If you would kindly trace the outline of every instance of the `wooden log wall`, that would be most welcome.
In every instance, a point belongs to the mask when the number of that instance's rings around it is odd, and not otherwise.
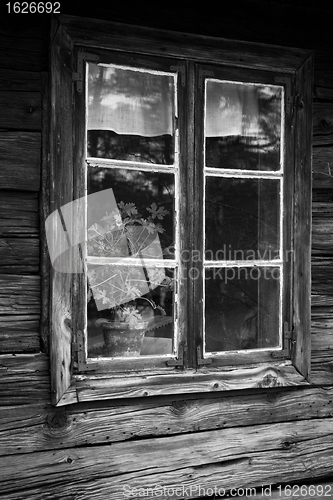
[[[176,488],[185,487],[183,498],[202,498],[211,494],[210,488],[241,488],[238,498],[262,498],[262,485],[272,487],[270,499],[290,498],[285,484],[323,485],[326,498],[333,498],[333,68],[331,30],[332,10],[320,9],[320,1],[310,8],[295,0],[222,2],[222,7],[197,5],[193,2],[133,5],[120,4],[117,8],[95,6],[89,10],[73,2],[65,13],[236,39],[315,49],[315,71],[313,129],[312,335],[312,385],[307,387],[234,392],[79,404],[56,409],[50,405],[50,381],[45,314],[47,303],[41,300],[41,291],[46,282],[45,245],[42,240],[43,222],[40,218],[45,177],[42,173],[42,163],[47,175],[47,157],[42,134],[45,125],[45,74],[48,70],[49,17],[3,16],[0,24],[0,378],[0,500],[97,500],[130,498],[140,498],[151,488],[148,498],[153,498],[154,487],[166,488],[158,498],[182,498]],[[309,491],[303,490],[302,498],[317,498]],[[251,487],[257,489],[256,496],[244,490]]]

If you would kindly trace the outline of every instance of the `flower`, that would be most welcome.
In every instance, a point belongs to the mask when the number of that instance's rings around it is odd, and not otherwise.
[[[110,309],[115,318],[119,318],[128,323],[130,328],[134,327],[138,321],[142,320],[142,316],[134,304],[138,298],[148,301],[153,309],[159,309],[161,313],[165,314],[164,310],[150,299],[144,296],[159,285],[172,289],[171,278],[166,278],[164,268],[151,265],[145,269],[142,264],[143,258],[161,258],[163,254],[158,234],[165,232],[162,224],[155,219],[162,221],[169,212],[164,206],[158,206],[155,202],[145,209],[148,214],[145,218],[139,213],[135,204],[121,201],[117,206],[117,210],[105,214],[98,223],[96,222],[88,228],[87,241],[88,256],[120,258],[109,263],[88,265],[88,271],[89,301],[92,295],[99,310]],[[140,262],[136,264],[128,264],[127,258],[139,258]]]

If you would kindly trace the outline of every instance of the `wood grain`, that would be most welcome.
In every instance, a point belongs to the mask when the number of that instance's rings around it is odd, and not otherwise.
[[[0,91],[10,91],[41,92],[41,78],[39,72],[5,69],[0,68]]]
[[[106,22],[94,19],[82,19],[79,24],[73,16],[59,16],[60,21],[75,43],[87,46],[98,46],[122,51],[131,50],[136,46],[136,52],[160,56],[166,53],[171,57],[189,58],[207,63],[221,62],[228,63],[233,66],[263,69],[269,68],[279,72],[292,72],[299,68],[305,58],[311,54],[311,50],[291,49],[280,46],[270,46],[251,44],[251,43],[199,35],[194,36],[188,33],[181,33],[155,29],[143,28],[136,26],[127,27],[121,24]]]
[[[50,394],[50,384],[49,363],[47,355],[41,354],[26,354],[8,355],[0,355],[0,371],[2,383],[0,385],[0,399],[3,407],[17,405],[27,405],[50,404],[51,399]]]
[[[35,237],[35,238],[39,236],[38,199],[37,193],[21,192],[0,191],[0,237],[14,236]]]
[[[319,351],[321,352],[314,351],[312,355],[311,364],[311,383],[324,386],[333,386],[333,354],[332,350],[325,352]]]
[[[0,498],[13,499],[23,492],[31,499],[37,498],[37,493],[45,492],[44,498],[58,497],[65,498],[74,493],[84,500],[90,500],[92,493],[94,498],[122,498],[125,484],[130,488],[153,488],[159,485],[167,487],[183,486],[228,487],[251,486],[278,483],[283,476],[285,482],[324,477],[333,468],[333,451],[332,418],[275,424],[207,431],[167,437],[144,439],[96,447],[70,448],[36,453],[33,460],[27,461],[26,454],[18,454],[6,457],[2,469]],[[160,498],[171,498],[166,494]],[[93,485],[88,483],[93,479]]]
[[[29,16],[29,22],[24,21],[25,16],[23,14],[2,17],[7,21],[1,23],[0,40],[1,51],[0,54],[0,67],[3,69],[10,69],[31,72],[39,72],[42,68],[46,68],[48,63],[48,33],[49,19],[43,19],[36,15]]]
[[[301,421],[306,414],[307,419],[333,417],[333,389],[304,388],[299,390],[285,391],[277,390],[263,391],[254,394],[218,395],[214,397],[198,399],[194,394],[191,399],[187,394],[185,399],[171,397],[160,400],[153,398],[128,405],[128,401],[121,404],[113,402],[111,407],[102,408],[73,406],[69,409],[53,408],[45,402],[44,406],[31,401],[30,405],[10,406],[2,409],[0,416],[0,455],[10,455],[18,453],[32,453],[37,451],[97,445],[146,438],[153,436],[168,436],[217,429],[283,422]],[[7,377],[12,373],[15,367],[7,368]],[[41,370],[40,376],[41,386],[44,382],[44,374]]]
[[[22,316],[16,315],[14,316],[0,316],[0,354],[6,353],[29,352],[37,352],[40,350],[39,329],[39,315],[32,315]]]
[[[50,214],[74,199],[73,182],[73,147],[72,84],[72,64],[71,55],[74,49],[72,41],[62,27],[54,21],[52,31],[53,42],[52,46],[50,99],[51,103],[50,116],[50,189]],[[71,347],[73,340],[72,336],[73,322],[72,302],[73,278],[71,271],[65,273],[63,268],[58,270],[51,268],[50,330],[51,338],[50,350],[51,358],[51,371],[52,395],[54,403],[58,403],[71,385],[72,357]],[[54,248],[58,248],[61,228],[54,226],[49,229],[50,241]]]
[[[108,375],[79,375],[75,376],[77,396],[79,402],[102,400],[113,398],[131,398],[162,395],[225,391],[245,389],[271,388],[304,385],[308,383],[289,362],[282,362],[257,364],[253,366],[229,366],[222,370],[218,368],[214,370],[188,370],[184,372],[159,374],[153,371],[147,371],[141,374],[131,373],[127,375],[121,374],[112,376]]]
[[[291,355],[294,365],[307,380],[310,372],[311,346],[311,329],[310,318],[311,304],[310,300],[311,280],[311,230],[312,170],[311,146],[312,132],[312,108],[313,68],[313,57],[311,56],[304,63],[296,75],[295,92],[299,99],[294,114],[296,126],[295,131],[295,178],[293,232],[293,256],[294,260],[293,269],[293,326],[295,343]]]
[[[38,191],[40,183],[40,150],[41,146],[40,133],[32,132],[8,132],[0,131],[0,189],[5,189],[29,191]]]
[[[313,188],[316,189],[318,188],[333,189],[333,150],[332,146],[317,146],[313,148]]]
[[[40,311],[40,276],[0,275],[0,315],[22,315],[33,314],[38,315]]]
[[[40,346],[39,335],[40,291],[40,276],[32,276],[0,275],[0,353],[12,352],[34,352],[39,351]]]
[[[326,145],[331,145],[333,142],[333,103],[319,103],[317,102],[313,104],[313,146]]]
[[[29,130],[40,131],[41,127],[41,100],[39,92],[26,92],[0,91],[0,106],[2,111],[0,115],[0,128],[4,129],[25,130]]]
[[[319,255],[323,257],[333,255],[333,202],[319,203],[314,202],[312,208],[312,255],[314,256]]]
[[[13,274],[34,274],[38,273],[39,267],[39,240],[30,238],[0,238],[0,273],[2,274],[6,273]]]
[[[333,278],[333,260],[329,258],[323,258],[317,259],[313,258],[311,263],[312,285],[312,300],[311,298],[313,312],[315,313],[316,307],[323,306],[333,306],[333,290],[332,286]]]

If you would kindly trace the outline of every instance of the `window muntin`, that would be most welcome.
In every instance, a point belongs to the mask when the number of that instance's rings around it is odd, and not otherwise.
[[[88,279],[88,287],[86,321],[88,358],[117,358],[176,355],[178,334],[176,313],[177,303],[176,287],[179,266],[177,205],[178,201],[178,169],[176,117],[177,109],[177,73],[153,70],[148,67],[130,67],[112,64],[87,62],[86,75],[86,150],[87,226],[86,271]],[[145,336],[141,349],[129,353],[114,354],[114,343],[122,344],[125,325],[122,314],[130,309],[134,318],[140,318],[136,328],[144,330]],[[108,320],[116,320],[120,332],[107,333]]]

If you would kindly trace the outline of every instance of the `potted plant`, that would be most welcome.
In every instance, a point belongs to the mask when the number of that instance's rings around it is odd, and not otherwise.
[[[88,264],[88,303],[92,295],[99,311],[109,310],[109,317],[98,318],[96,325],[102,327],[105,345],[102,353],[111,356],[138,356],[149,321],[147,314],[142,305],[142,301],[147,302],[153,311],[151,318],[157,313],[165,315],[164,309],[156,304],[151,298],[145,296],[158,286],[172,288],[172,279],[165,276],[164,268],[153,265],[144,266],[144,258],[161,258],[163,254],[158,235],[165,231],[158,220],[162,220],[169,212],[162,206],[158,207],[155,203],[146,208],[147,216],[143,217],[138,211],[134,203],[128,203],[120,202],[114,212],[106,214],[99,222],[92,225],[88,228],[87,248],[89,256],[108,257],[102,264]]]

